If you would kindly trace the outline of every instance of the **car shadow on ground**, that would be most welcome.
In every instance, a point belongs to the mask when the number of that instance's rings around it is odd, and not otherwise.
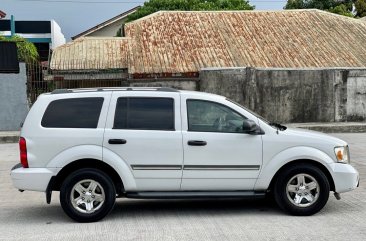
[[[199,214],[211,215],[234,214],[238,214],[242,215],[246,213],[248,214],[263,213],[283,214],[279,208],[273,202],[266,199],[254,200],[232,199],[197,199],[189,200],[185,199],[181,200],[145,200],[120,198],[116,200],[114,208],[108,216],[103,220],[114,220],[116,219],[136,217],[136,215],[142,216],[147,218],[156,217],[182,216],[193,216]],[[20,220],[30,220],[34,223],[45,224],[73,222],[63,211],[58,201],[54,200],[50,205],[44,204],[30,206],[26,206],[16,209],[8,209],[4,214],[8,223],[15,223]]]
[[[186,217],[190,217],[211,216],[211,217],[227,215],[231,217],[236,216],[280,216],[289,215],[279,209],[273,200],[269,199],[250,200],[244,199],[210,199],[156,200],[145,200],[121,198],[116,201],[114,208],[111,212],[103,221],[110,221],[134,219],[137,217],[149,219],[153,218]],[[53,201],[51,205],[43,204],[36,206],[27,206],[15,210],[11,209],[6,210],[5,216],[7,216],[6,223],[16,223],[20,220],[31,220],[32,223],[39,224],[66,223],[74,223],[63,211],[58,201]],[[337,213],[341,210],[346,212],[351,206],[344,203],[333,200],[329,200],[328,204],[324,207],[321,213],[326,214]]]
[[[225,213],[230,214],[250,214],[266,212],[265,213],[281,214],[281,210],[276,205],[273,201],[265,199],[254,200],[240,199],[189,199],[177,200],[173,199],[161,200],[147,200],[125,199],[118,199],[113,210],[108,217],[113,219],[118,218],[122,215],[126,217],[130,216],[141,215],[147,217],[161,215],[165,217],[170,216],[191,216],[196,214],[221,215]]]
[[[176,200],[172,199],[160,200],[150,200],[128,199],[122,198],[117,200],[114,208],[108,216],[106,220],[133,219],[137,217],[149,219],[154,218],[163,218],[176,217],[178,216],[182,218],[200,216],[209,216],[214,217],[216,216],[225,217],[225,215],[232,217],[237,216],[245,216],[249,217],[258,216],[291,216],[280,209],[272,198],[259,199],[255,200],[247,199],[184,199]],[[327,204],[319,213],[313,216],[332,215],[347,212],[355,211],[355,207],[344,201],[337,201],[334,197],[330,197]]]

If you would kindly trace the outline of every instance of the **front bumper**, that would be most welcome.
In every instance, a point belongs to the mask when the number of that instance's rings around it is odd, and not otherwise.
[[[16,164],[12,169],[10,174],[14,187],[21,190],[25,190],[38,191],[45,192],[52,176],[55,176],[58,172],[59,168],[24,168]]]
[[[330,165],[330,166],[332,170],[332,174],[335,186],[335,191],[339,193],[347,192],[352,190],[359,186],[359,174],[357,170],[352,166],[348,164],[336,163],[334,163]]]

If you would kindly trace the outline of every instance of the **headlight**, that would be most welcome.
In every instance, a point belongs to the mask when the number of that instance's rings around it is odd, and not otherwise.
[[[349,163],[350,161],[349,154],[349,150],[348,146],[344,146],[340,147],[335,147],[334,149],[337,161],[343,163]]]

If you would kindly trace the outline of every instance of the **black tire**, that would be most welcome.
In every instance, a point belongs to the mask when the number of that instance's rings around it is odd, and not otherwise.
[[[62,207],[64,211],[69,217],[78,222],[94,222],[98,221],[102,219],[113,209],[115,202],[116,196],[116,192],[114,184],[112,180],[103,172],[96,169],[89,168],[85,168],[76,171],[69,175],[64,181],[60,189],[60,202]],[[102,193],[105,195],[99,194],[95,194],[95,196],[99,195],[103,195],[104,202],[92,201],[93,205],[98,206],[98,209],[97,209],[91,213],[82,213],[83,208],[84,206],[86,211],[86,204],[81,204],[78,211],[73,205],[71,199],[71,195],[74,195],[73,198],[79,194],[74,190],[74,186],[80,183],[86,185],[88,184],[88,180],[91,180],[100,185],[95,188],[96,192]],[[87,191],[88,197],[84,196],[87,198],[93,197],[92,194]],[[80,194],[80,198],[84,198]]]
[[[330,187],[327,177],[318,167],[312,165],[302,163],[291,166],[282,171],[279,174],[274,186],[274,197],[279,207],[290,214],[298,216],[307,216],[315,214],[323,208],[327,202],[329,197]],[[295,188],[296,192],[287,192],[287,184],[295,184],[291,187],[298,185],[298,180],[302,175],[306,179],[305,183],[309,183],[313,182],[312,177],[317,183],[318,189],[309,190],[313,188],[306,184],[300,188],[298,187]],[[314,197],[314,201],[310,201],[304,196],[309,197],[309,193]],[[296,203],[296,195],[298,200],[301,200],[300,203]]]

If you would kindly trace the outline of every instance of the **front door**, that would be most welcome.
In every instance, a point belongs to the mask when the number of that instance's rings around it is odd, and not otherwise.
[[[110,110],[115,113],[110,114],[105,130],[104,141],[104,146],[118,155],[129,167],[135,178],[137,189],[136,191],[176,191],[180,189],[182,173],[183,155],[180,112],[180,98],[179,93],[160,92],[158,97],[152,97],[148,91],[133,92],[125,91],[115,91],[112,96]]]
[[[188,112],[181,116],[187,119],[187,126],[183,127],[184,168],[183,166],[182,190],[205,190],[218,191],[241,190],[252,190],[259,173],[262,162],[262,139],[260,135],[250,135],[242,132],[243,121],[247,117],[224,104],[225,100],[220,103],[209,100],[196,99],[186,96],[182,98],[182,109]]]

